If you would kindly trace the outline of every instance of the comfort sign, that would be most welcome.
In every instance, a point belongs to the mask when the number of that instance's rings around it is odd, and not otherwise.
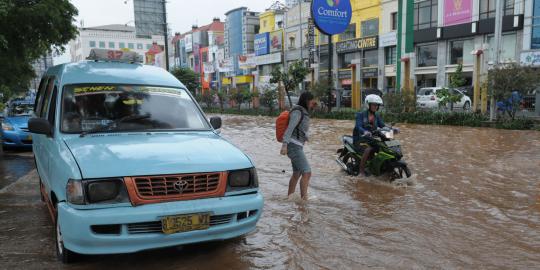
[[[322,32],[328,35],[333,35],[343,33],[348,27],[350,23],[352,16],[352,8],[349,0],[314,0],[311,7],[311,11],[314,22],[317,28]]]

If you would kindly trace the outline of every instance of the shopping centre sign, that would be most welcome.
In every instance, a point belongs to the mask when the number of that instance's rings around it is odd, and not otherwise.
[[[336,44],[337,49],[336,49],[338,53],[355,52],[353,51],[364,50],[377,49],[378,47],[378,36],[374,36],[370,37],[362,38],[340,42]]]
[[[352,16],[352,9],[351,5],[350,0],[313,0],[311,8],[312,17],[314,21],[316,27],[322,32],[328,35],[333,35],[343,33],[348,27],[350,23]]]

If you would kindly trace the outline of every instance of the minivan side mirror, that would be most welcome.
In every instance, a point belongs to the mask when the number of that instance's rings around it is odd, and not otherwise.
[[[41,118],[31,118],[30,120],[29,118],[28,126],[29,130],[31,133],[40,134],[48,136],[52,136],[52,128],[48,120]]]
[[[215,116],[210,118],[210,122],[212,126],[215,130],[220,129],[222,126],[222,121],[221,117]]]

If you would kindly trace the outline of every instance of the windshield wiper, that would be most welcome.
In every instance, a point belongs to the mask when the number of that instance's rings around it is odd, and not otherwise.
[[[150,114],[147,114],[143,115],[132,115],[123,117],[108,123],[109,124],[99,126],[87,131],[81,132],[80,136],[81,138],[89,134],[97,133],[102,132],[106,130],[108,130],[114,126],[124,122],[129,121],[140,120],[150,118],[151,116]]]

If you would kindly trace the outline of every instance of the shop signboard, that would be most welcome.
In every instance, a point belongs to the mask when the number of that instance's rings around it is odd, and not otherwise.
[[[350,0],[313,0],[311,9],[312,17],[317,28],[322,32],[328,35],[334,35],[342,33],[347,29],[350,23],[352,16],[352,8]]]
[[[362,69],[362,77],[365,78],[377,78],[378,76],[378,68],[364,68],[366,69]]]
[[[338,53],[354,52],[355,51],[364,50],[377,49],[378,47],[378,36],[371,36],[373,37],[368,37],[351,40],[344,41],[342,42],[338,42],[336,45],[336,49]]]
[[[218,68],[219,72],[224,73],[232,72],[234,70],[234,66],[233,62],[231,58],[223,58],[219,60],[218,61]]]
[[[459,24],[470,23],[472,19],[472,0],[444,0],[444,26],[458,25]]]
[[[396,46],[397,42],[397,37],[396,32],[388,32],[390,33],[386,33],[379,36],[379,47],[383,47]]]
[[[540,51],[532,51],[528,52],[525,52],[521,53],[520,60],[521,65],[527,66],[531,66],[536,67],[540,66]]]
[[[274,53],[272,54],[263,55],[259,56],[255,56],[255,63],[257,66],[262,65],[266,65],[270,64],[281,63],[281,53]]]

